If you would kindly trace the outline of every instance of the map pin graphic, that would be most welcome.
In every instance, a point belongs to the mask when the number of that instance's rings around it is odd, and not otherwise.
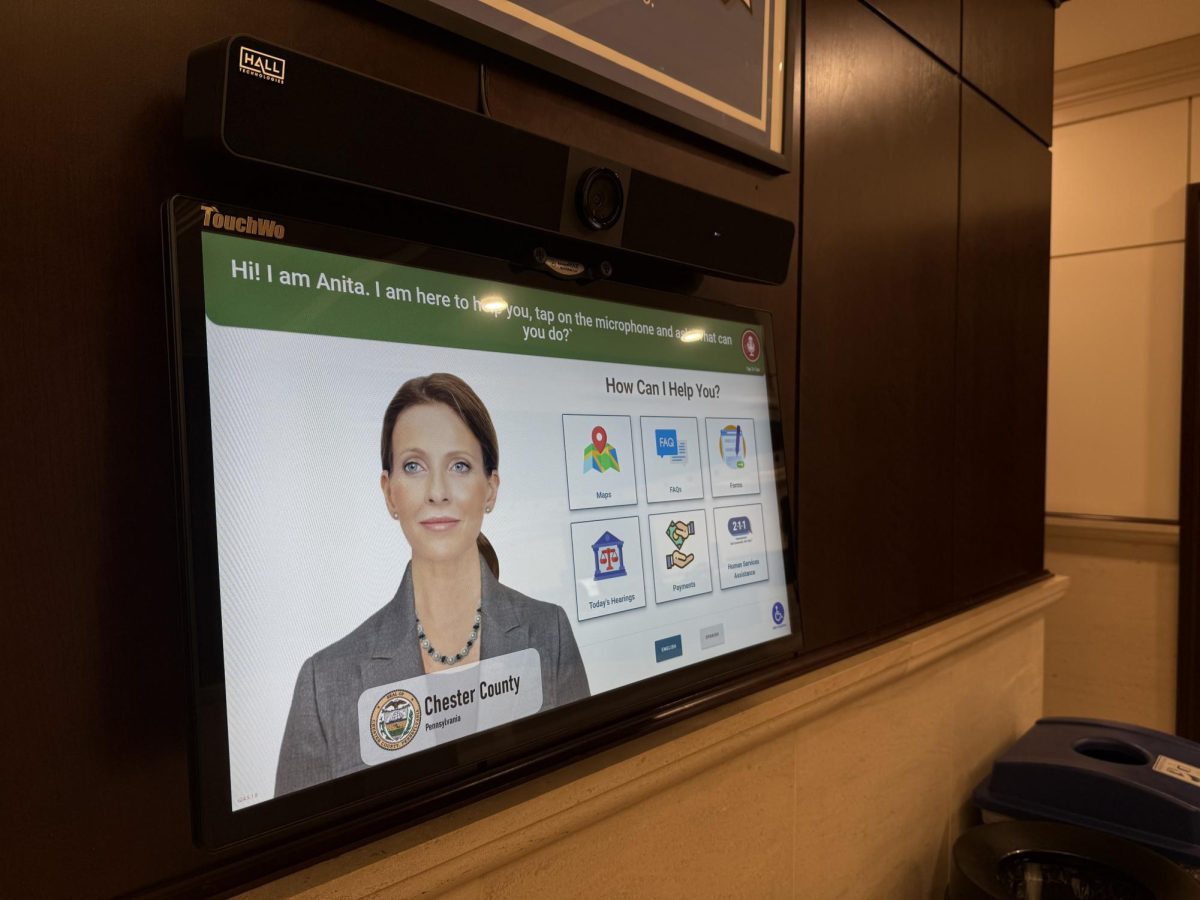
[[[603,452],[607,442],[607,435],[605,429],[600,426],[596,426],[593,430],[591,435],[593,444],[597,452]]]

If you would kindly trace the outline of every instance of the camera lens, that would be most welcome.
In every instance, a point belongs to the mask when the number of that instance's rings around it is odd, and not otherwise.
[[[619,219],[623,211],[624,193],[619,175],[610,168],[594,167],[584,172],[579,181],[576,194],[578,212],[586,225],[593,230],[603,230],[612,227]]]

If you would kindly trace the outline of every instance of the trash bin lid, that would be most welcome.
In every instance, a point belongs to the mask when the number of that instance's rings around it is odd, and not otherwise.
[[[1142,843],[1193,865],[1200,865],[1200,745],[1172,735],[1122,723],[1080,718],[1042,718],[994,763],[991,773],[976,789],[972,799],[983,809],[1022,819],[1045,819],[1094,828]]]

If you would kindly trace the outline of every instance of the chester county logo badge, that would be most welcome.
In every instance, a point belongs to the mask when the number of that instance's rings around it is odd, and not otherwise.
[[[421,715],[419,702],[413,694],[405,690],[394,690],[384,695],[375,706],[370,721],[371,737],[380,748],[390,751],[398,750],[408,745],[415,738],[420,723]]]

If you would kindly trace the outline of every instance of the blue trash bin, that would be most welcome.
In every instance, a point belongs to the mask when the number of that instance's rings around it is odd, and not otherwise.
[[[1128,724],[1083,718],[1042,718],[994,763],[991,773],[976,789],[972,799],[983,810],[1017,819],[1047,820],[1092,828],[1141,843],[1191,867],[1200,867],[1200,745],[1175,736]]]
[[[1008,821],[969,829],[954,843],[949,882],[946,893],[947,900],[1144,900],[1200,900],[1200,885],[1179,866],[1146,847],[1102,832],[1055,822],[1033,821]]]

